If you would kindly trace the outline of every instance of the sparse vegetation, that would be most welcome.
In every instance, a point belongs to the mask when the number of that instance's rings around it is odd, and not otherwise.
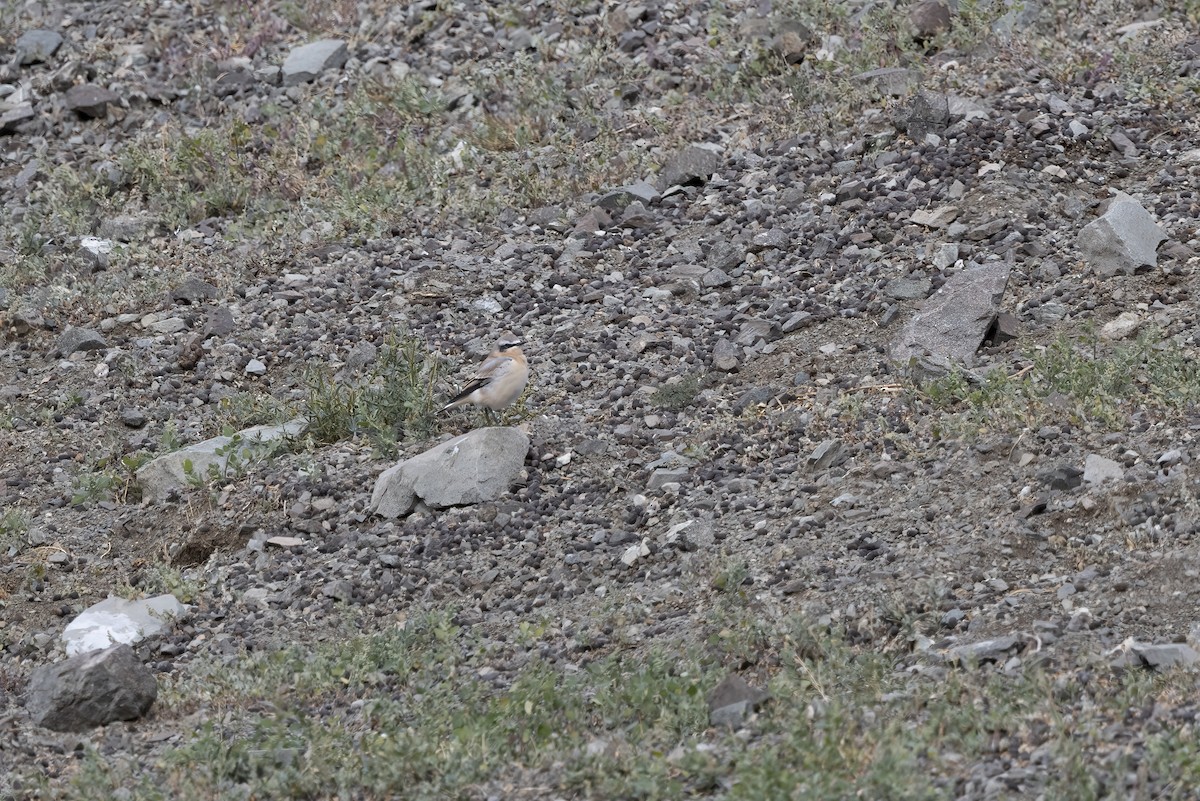
[[[701,386],[699,375],[689,374],[675,381],[669,381],[657,389],[651,396],[651,402],[661,409],[669,411],[678,411],[690,405],[700,390]]]
[[[1084,684],[1031,667],[1005,675],[962,667],[924,676],[903,670],[908,651],[852,647],[841,637],[798,617],[778,623],[759,641],[766,649],[744,678],[771,693],[757,713],[748,709],[744,725],[756,735],[751,740],[709,722],[707,696],[729,669],[747,663],[715,638],[706,653],[662,647],[613,653],[574,670],[537,658],[499,680],[488,679],[489,653],[469,630],[458,628],[447,614],[432,614],[375,634],[350,631],[335,645],[243,654],[236,662],[193,663],[188,674],[163,686],[160,715],[186,714],[198,705],[224,709],[163,754],[149,773],[136,775],[91,749],[62,799],[106,798],[119,788],[132,801],[166,798],[198,799],[247,794],[264,799],[355,797],[431,799],[473,797],[492,788],[540,786],[564,797],[605,799],[615,797],[760,799],[781,797],[934,799],[951,797],[962,767],[988,757],[998,737],[1019,727],[1035,727],[1048,768],[1023,784],[1063,799],[1088,799],[1096,781],[1082,753],[1103,745],[1104,726],[1166,692],[1190,692],[1191,682],[1184,673],[1154,677],[1138,672]],[[1183,743],[1173,728],[1146,734],[1154,771],[1178,769]],[[1087,714],[1068,729],[1050,725],[1065,700],[1088,696]],[[331,727],[317,711],[327,705],[343,707],[343,724]],[[1124,767],[1111,765],[1110,780],[1124,780]],[[729,630],[737,621],[720,618],[713,626]]]
[[[27,543],[27,539],[30,523],[29,516],[19,508],[8,506],[0,516],[0,555],[12,555],[23,549]]]
[[[1050,420],[1067,420],[1075,424],[1085,423],[1115,429],[1124,426],[1133,412],[1153,409],[1170,414],[1180,414],[1200,402],[1200,369],[1193,358],[1176,343],[1162,338],[1160,333],[1151,329],[1130,342],[1107,343],[1090,333],[1081,338],[1061,336],[1042,349],[1031,354],[1026,367],[1010,376],[1002,367],[989,371],[980,383],[958,373],[928,382],[920,388],[921,395],[952,414],[943,420],[942,427],[978,430],[1019,425],[1036,427]]]
[[[328,370],[314,370],[308,376],[306,410],[310,434],[319,442],[332,442],[351,437],[365,437],[385,455],[394,452],[396,442],[426,436],[436,428],[436,395],[441,369],[440,361],[415,337],[391,336],[380,350],[378,359],[365,376],[357,380],[335,380]]]

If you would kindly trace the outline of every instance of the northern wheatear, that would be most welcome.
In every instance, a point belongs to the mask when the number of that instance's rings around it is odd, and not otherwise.
[[[513,336],[507,334],[499,341],[497,350],[493,351],[463,388],[443,407],[443,411],[470,403],[482,408],[489,423],[492,419],[491,412],[500,410],[512,404],[522,393],[527,383],[529,372],[527,360],[520,348],[522,342]]]

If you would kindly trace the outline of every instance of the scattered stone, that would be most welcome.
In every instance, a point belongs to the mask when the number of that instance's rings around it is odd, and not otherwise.
[[[808,467],[813,470],[820,470],[835,466],[843,462],[848,458],[845,452],[845,447],[840,441],[830,439],[822,442],[812,451],[807,460]]]
[[[642,539],[641,541],[629,546],[622,554],[620,561],[627,566],[632,567],[640,558],[650,555],[650,550],[646,540]]]
[[[1104,324],[1100,331],[1101,339],[1112,341],[1124,339],[1136,332],[1142,323],[1142,318],[1135,312],[1127,311],[1119,314],[1117,318]]]
[[[650,474],[647,485],[647,491],[654,492],[661,490],[666,484],[679,484],[686,480],[688,473],[688,469],[679,467],[671,468],[664,468],[654,469]]]
[[[1183,643],[1156,644],[1142,643],[1130,638],[1115,649],[1121,653],[1111,664],[1115,668],[1121,669],[1136,668],[1146,668],[1157,671],[1165,670],[1177,667],[1193,667],[1200,659],[1200,654],[1188,645]]]
[[[371,512],[386,518],[394,518],[407,514],[419,501],[434,509],[474,504],[497,499],[507,492],[520,475],[529,446],[529,437],[520,429],[508,427],[490,427],[473,431],[436,446],[419,455],[390,467],[379,476],[373,490],[370,506]]]
[[[1124,478],[1124,470],[1120,463],[1097,454],[1091,453],[1086,456],[1083,474],[1083,481],[1090,484],[1099,484],[1109,480],[1118,480]]]
[[[909,137],[916,141],[923,141],[928,133],[940,134],[945,131],[950,119],[949,101],[946,95],[928,91],[922,91],[915,94],[908,108],[905,129]]]
[[[740,348],[728,339],[721,338],[713,348],[713,368],[722,372],[731,372],[737,369],[739,365]]]
[[[721,162],[721,150],[719,146],[709,143],[689,145],[671,159],[661,171],[658,182],[658,187],[660,191],[676,185],[704,185],[718,168]]]
[[[1157,267],[1157,248],[1167,238],[1152,216],[1133,198],[1120,192],[1110,202],[1107,210],[1101,217],[1084,227],[1078,236],[1077,245],[1090,266],[1102,277],[1109,277],[1119,273],[1132,274],[1140,267]]]
[[[15,46],[18,62],[21,66],[25,66],[48,61],[62,44],[63,38],[60,34],[54,31],[43,29],[35,29],[24,32],[17,40]]]
[[[958,208],[951,206],[943,206],[933,210],[915,210],[910,216],[910,220],[916,224],[931,228],[945,228],[957,218],[960,212]]]
[[[31,103],[22,103],[0,114],[0,134],[10,134],[18,130],[20,126],[34,118],[35,114]]]
[[[62,635],[66,653],[71,656],[106,648],[119,643],[132,644],[163,631],[186,612],[188,607],[168,593],[150,598],[131,601],[111,595],[104,600],[89,607],[72,620],[65,628]]]
[[[264,362],[256,358],[252,358],[247,363],[243,371],[248,375],[259,376],[264,375],[267,371],[267,367]]]
[[[973,266],[954,275],[936,292],[923,303],[920,309],[901,330],[889,347],[889,356],[902,367],[910,365],[914,359],[930,356],[936,361],[964,367],[973,367],[975,353],[999,313],[999,304],[1007,285],[1010,269],[1007,263],[997,261],[978,266]]]
[[[86,118],[100,118],[106,116],[110,105],[119,103],[120,97],[113,92],[103,87],[90,84],[72,86],[66,93],[65,97],[67,108]]]
[[[305,544],[306,541],[300,538],[289,536],[281,536],[268,537],[264,542],[267,544],[282,548],[287,548],[296,547]]]
[[[926,276],[910,277],[891,279],[884,288],[885,293],[898,300],[913,300],[925,298],[932,288],[932,282]]]
[[[59,337],[57,348],[59,352],[66,356],[79,351],[103,350],[109,347],[107,343],[100,333],[92,329],[72,326],[68,326]]]
[[[731,673],[724,678],[710,693],[707,698],[711,725],[738,728],[745,722],[746,718],[760,707],[770,696],[769,692],[754,688],[738,675]]]
[[[27,691],[26,706],[33,720],[38,725],[60,732],[81,732],[116,721],[138,719],[147,713],[157,697],[157,683],[152,673],[142,665],[128,644],[120,644],[98,651],[79,654],[55,665],[39,667],[33,671]]]
[[[190,276],[170,291],[171,300],[179,303],[192,304],[216,298],[220,292],[216,286],[196,276]]]
[[[1073,466],[1063,465],[1038,474],[1038,480],[1052,489],[1066,491],[1076,488],[1083,483],[1083,471]]]
[[[80,241],[80,248],[79,252],[94,273],[107,269],[109,264],[109,256],[114,246],[112,241],[95,237],[83,237]]]
[[[272,442],[301,436],[307,428],[307,421],[300,417],[282,425],[250,427],[230,436],[218,436],[158,457],[139,468],[136,477],[145,498],[161,504],[191,485],[188,479],[206,481],[213,477],[224,477],[228,475],[231,458],[241,468],[269,454]]]
[[[939,0],[921,0],[912,6],[909,13],[909,18],[918,39],[925,40],[950,29],[952,19],[951,10],[947,5]]]
[[[349,60],[349,51],[344,41],[335,39],[325,39],[299,46],[293,49],[286,58],[281,68],[284,87],[293,86],[312,81],[325,71],[340,69]]]
[[[998,662],[1008,657],[1010,652],[1014,650],[1022,650],[1024,646],[1023,639],[1015,635],[1010,635],[1003,637],[995,638],[953,647],[946,652],[946,660],[953,663],[970,664],[980,664],[990,662]]]
[[[344,603],[350,603],[353,599],[353,587],[350,581],[345,579],[338,579],[324,583],[322,590],[322,595]]]
[[[991,329],[985,338],[990,340],[993,344],[997,345],[1017,339],[1020,334],[1020,324],[1016,316],[1006,312],[1001,312],[997,317]]]
[[[147,422],[147,417],[141,410],[133,407],[126,407],[121,410],[119,417],[120,421],[129,428],[138,429],[142,428]]]

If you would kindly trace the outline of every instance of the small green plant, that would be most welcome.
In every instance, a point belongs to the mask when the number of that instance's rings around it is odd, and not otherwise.
[[[170,594],[183,603],[192,603],[200,597],[203,586],[198,576],[198,571],[184,571],[160,562],[141,568],[138,574],[137,580],[138,588],[132,597],[140,597],[146,595]]]
[[[98,461],[91,470],[85,472],[76,477],[70,502],[75,506],[90,506],[99,502],[126,502],[137,500],[141,491],[136,480],[136,471],[153,458],[146,450],[117,457],[107,457]]]
[[[70,501],[73,506],[81,506],[88,507],[100,502],[113,501],[122,486],[122,482],[119,477],[109,472],[96,472],[88,471],[76,476]]]
[[[220,399],[217,405],[217,419],[222,428],[242,429],[254,426],[280,424],[294,418],[293,410],[267,393],[239,392]]]
[[[214,458],[199,469],[192,459],[183,459],[182,467],[186,482],[194,488],[215,487],[245,476],[258,465],[274,458],[282,451],[291,446],[287,437],[267,440],[247,439],[242,434],[227,430],[225,434],[229,441],[213,450]]]
[[[15,507],[8,507],[0,516],[0,554],[14,554],[20,551],[26,545],[30,524],[30,518],[26,513]]]
[[[661,386],[651,395],[650,400],[655,406],[668,411],[677,411],[687,407],[692,403],[699,392],[701,387],[701,381],[699,376],[695,374],[688,374],[677,380],[671,381]]]
[[[427,352],[417,338],[391,336],[381,349],[378,360],[364,379],[358,382],[335,381],[325,370],[309,373],[306,409],[310,432],[319,442],[332,442],[349,437],[366,436],[382,453],[394,452],[396,441],[426,436],[436,429],[436,389],[441,369],[440,360]]]

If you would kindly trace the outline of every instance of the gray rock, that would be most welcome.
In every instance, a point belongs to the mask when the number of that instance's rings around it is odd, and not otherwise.
[[[905,124],[908,137],[921,142],[928,133],[942,134],[950,121],[949,98],[944,94],[927,91],[922,91],[915,94],[909,106]]]
[[[950,8],[944,3],[939,0],[921,0],[910,8],[909,18],[918,38],[925,39],[933,36],[950,28],[952,17]]]
[[[913,300],[926,298],[933,285],[929,278],[922,276],[916,278],[904,277],[890,280],[884,287],[885,293],[898,300]]]
[[[15,48],[19,64],[23,66],[47,61],[56,52],[63,42],[63,37],[57,32],[44,29],[28,30],[17,39]]]
[[[216,286],[196,276],[190,276],[170,291],[170,297],[172,301],[188,304],[197,303],[201,301],[216,298],[219,292]]]
[[[189,486],[188,462],[193,480],[207,481],[210,475],[226,476],[229,470],[231,458],[236,464],[244,465],[261,458],[269,451],[272,441],[301,436],[307,428],[307,421],[301,417],[284,424],[276,426],[257,426],[245,429],[232,436],[218,436],[156,458],[141,467],[135,475],[145,498],[160,503]]]
[[[746,257],[746,250],[735,243],[723,241],[716,243],[708,253],[707,262],[711,269],[725,271],[733,270],[744,262]]]
[[[740,348],[728,339],[722,338],[714,345],[712,356],[714,369],[724,372],[730,372],[737,369],[740,359]]]
[[[633,202],[640,202],[644,204],[652,204],[662,196],[653,184],[643,181],[613,189],[603,194],[595,201],[595,205],[608,211],[614,213],[622,211]]]
[[[1156,644],[1141,643],[1131,639],[1124,642],[1121,647],[1123,653],[1111,663],[1114,668],[1148,668],[1154,670],[1163,670],[1175,667],[1190,667],[1200,661],[1200,653],[1184,643]]]
[[[107,115],[109,105],[118,103],[120,98],[113,92],[106,88],[90,84],[84,84],[71,87],[66,93],[65,97],[67,108],[82,116],[89,118],[99,118]]]
[[[1107,480],[1118,480],[1124,477],[1124,470],[1120,463],[1097,454],[1091,453],[1086,456],[1083,474],[1083,481],[1090,484],[1099,484]]]
[[[847,457],[843,443],[837,440],[830,439],[820,443],[808,457],[807,464],[810,469],[824,469],[842,463]]]
[[[109,257],[113,247],[112,241],[95,237],[83,237],[80,242],[79,254],[94,273],[105,269],[109,266]]]
[[[949,662],[976,664],[986,662],[996,662],[1006,658],[1010,652],[1024,645],[1021,638],[1015,635],[1002,637],[956,646],[947,650],[946,657]]]
[[[1107,211],[1098,219],[1084,227],[1078,237],[1077,244],[1087,263],[1100,275],[1106,277],[1120,273],[1131,274],[1142,266],[1157,267],[1157,247],[1168,238],[1150,214],[1134,198],[1119,192],[1109,204]]]
[[[341,40],[327,39],[306,44],[293,49],[282,64],[282,78],[284,86],[292,86],[311,81],[326,70],[339,69],[345,64],[350,56],[345,42]]]
[[[721,151],[718,145],[708,143],[702,143],[686,147],[667,163],[661,172],[657,183],[660,191],[676,185],[701,184],[707,183],[712,174],[717,170],[721,162]]]
[[[130,428],[138,429],[144,426],[147,422],[147,418],[144,412],[139,409],[132,407],[125,407],[120,412],[119,416],[120,422]]]
[[[507,492],[520,475],[529,446],[528,436],[520,429],[508,427],[490,427],[473,431],[435,446],[421,454],[392,466],[383,472],[375,483],[370,506],[372,512],[385,518],[395,518],[408,513],[420,501],[433,508],[467,505],[494,500]]]
[[[975,353],[997,316],[1000,302],[1007,285],[1010,269],[1007,263],[991,262],[982,266],[973,266],[954,275],[936,292],[922,304],[921,308],[908,322],[889,346],[889,356],[903,367],[928,356],[936,363],[967,367],[973,366]]]
[[[773,321],[758,319],[748,319],[743,322],[735,339],[735,345],[750,346],[762,340],[771,341],[777,338],[779,333],[777,325]]]
[[[231,310],[223,305],[209,309],[203,331],[207,335],[226,336],[234,331],[234,320]]]
[[[772,398],[776,396],[776,391],[772,388],[768,386],[758,386],[751,388],[741,395],[732,407],[733,414],[740,414],[748,408],[752,406],[769,403]]]
[[[111,596],[87,608],[66,625],[62,635],[66,653],[72,656],[110,647],[114,644],[133,644],[146,637],[158,634],[186,612],[188,607],[169,594],[149,598],[132,600]]]
[[[1065,491],[1073,489],[1081,485],[1083,481],[1083,471],[1073,466],[1064,465],[1053,469],[1041,472],[1037,476],[1038,480],[1052,489]]]
[[[663,486],[669,483],[681,483],[686,480],[688,473],[688,468],[664,468],[666,467],[653,470],[649,477],[647,484],[647,491],[656,491],[661,490]]]
[[[27,693],[26,706],[33,720],[37,725],[63,732],[81,732],[116,721],[139,719],[150,709],[157,696],[157,683],[151,672],[141,664],[129,645],[121,644],[102,650],[77,655],[57,664],[38,668],[33,671]]]
[[[58,349],[65,357],[77,351],[87,351],[107,349],[108,345],[102,336],[96,330],[72,326],[68,326],[59,337],[58,344]]]
[[[960,214],[960,210],[952,206],[943,206],[933,210],[918,209],[910,215],[910,220],[916,224],[932,228],[944,228],[950,225]]]
[[[711,725],[737,728],[743,724],[747,716],[758,708],[770,696],[767,691],[751,687],[746,681],[736,674],[729,674],[711,691],[707,699]]]
[[[159,218],[146,214],[124,215],[104,220],[101,224],[100,229],[101,236],[108,239],[129,243],[145,238],[158,229],[160,222]]]
[[[31,103],[22,103],[0,114],[0,135],[12,133],[16,131],[19,126],[33,119],[35,114]]]
[[[337,579],[324,584],[322,588],[322,594],[330,598],[346,603],[351,603],[353,596],[353,587],[350,581],[343,579]]]

